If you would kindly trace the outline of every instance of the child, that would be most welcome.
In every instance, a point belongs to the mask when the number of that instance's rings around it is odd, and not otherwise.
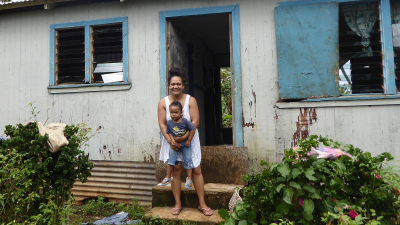
[[[195,133],[195,128],[194,124],[190,122],[186,119],[182,117],[182,106],[179,101],[175,101],[170,104],[169,108],[170,114],[172,120],[167,122],[167,133],[171,139],[173,146],[176,142],[174,137],[179,136],[184,136],[188,130],[190,132],[187,140],[180,143],[182,148],[176,151],[170,148],[169,152],[169,156],[167,170],[167,176],[163,180],[161,184],[163,186],[167,185],[171,180],[171,175],[173,168],[175,165],[178,153],[181,150],[183,155],[184,163],[184,167],[187,171],[188,176],[186,179],[185,187],[190,190],[192,186],[192,174],[193,164],[192,160],[190,143]]]

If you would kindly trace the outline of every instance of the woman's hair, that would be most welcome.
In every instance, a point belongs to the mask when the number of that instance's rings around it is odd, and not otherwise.
[[[169,107],[174,106],[178,106],[180,109],[182,113],[182,106],[180,102],[178,101],[173,101],[169,106]]]
[[[169,73],[168,80],[168,85],[170,85],[171,79],[172,77],[176,76],[181,78],[183,85],[186,85],[187,82],[186,77],[183,73],[181,73],[179,68],[175,67],[173,67],[167,72]]]

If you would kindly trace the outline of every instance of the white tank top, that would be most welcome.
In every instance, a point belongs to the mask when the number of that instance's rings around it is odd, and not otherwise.
[[[194,136],[191,142],[192,154],[192,160],[195,168],[199,166],[201,161],[201,150],[199,136],[197,128]],[[167,140],[163,137],[162,142],[160,153],[160,157],[159,160],[165,162],[168,160],[169,156],[169,152],[170,146]],[[182,117],[186,119],[191,122],[190,114],[189,109],[189,103],[190,95],[186,94],[185,104],[184,105],[182,111]],[[169,109],[170,102],[168,96],[167,96],[163,99],[165,99],[166,111],[166,119],[167,121],[171,120]],[[182,151],[178,153],[177,161],[183,161]]]

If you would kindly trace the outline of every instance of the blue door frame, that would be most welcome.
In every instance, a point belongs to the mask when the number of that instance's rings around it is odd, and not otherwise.
[[[240,45],[239,12],[239,5],[230,5],[228,6],[222,6],[188,9],[161,11],[159,15],[160,35],[160,98],[164,98],[167,94],[166,85],[167,72],[166,33],[166,19],[169,18],[176,17],[200,15],[222,13],[232,13],[232,39],[233,75],[234,77],[232,85],[234,86],[233,91],[234,110],[233,141],[234,147],[243,147],[242,109],[242,98],[241,75]]]

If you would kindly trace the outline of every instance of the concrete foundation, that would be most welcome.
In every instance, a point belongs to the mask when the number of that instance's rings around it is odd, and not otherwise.
[[[242,179],[242,175],[248,175],[248,147],[239,147],[201,146],[202,154],[201,167],[205,183],[212,183],[235,184],[244,184]],[[156,179],[159,183],[165,177],[166,173],[167,162],[164,164],[163,162],[156,160]],[[187,175],[184,169],[180,178],[184,181]],[[159,151],[156,156],[157,160],[159,157]]]

